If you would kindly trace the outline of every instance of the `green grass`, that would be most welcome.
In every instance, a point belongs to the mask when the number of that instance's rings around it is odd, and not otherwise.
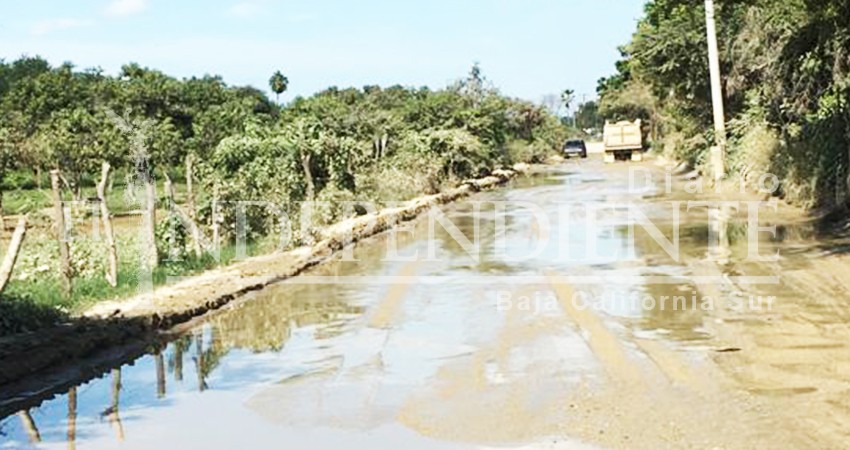
[[[139,251],[136,231],[127,221],[115,222],[119,259],[118,287],[109,286],[103,275],[105,260],[104,242],[89,240],[88,230],[83,226],[72,247],[72,257],[79,274],[73,279],[71,295],[64,295],[58,272],[58,250],[51,232],[47,227],[51,222],[49,217],[36,214],[30,220],[31,227],[15,268],[17,278],[13,278],[0,296],[0,336],[38,329],[64,321],[100,301],[130,297],[138,292],[138,271]],[[152,274],[154,286],[162,286],[174,281],[176,277],[192,276],[213,268],[233,263],[236,257],[236,246],[223,246],[218,260],[208,254],[200,258],[190,257],[180,261],[162,261]],[[4,183],[3,209],[5,214],[34,213],[40,211],[50,211],[52,204],[51,189],[38,189],[33,180],[27,180],[25,175],[18,177],[18,184]],[[110,212],[119,215],[139,209],[140,205],[128,201],[124,194],[123,176],[117,173],[112,191],[107,196]],[[247,256],[255,256],[268,249],[264,243],[248,243]],[[185,183],[174,183],[176,200],[179,204],[186,199]],[[89,179],[82,190],[83,199],[95,196],[96,190]],[[158,183],[158,195],[163,195],[162,183]],[[71,200],[67,190],[63,194],[63,200]],[[160,217],[165,217],[165,211],[159,211]],[[42,186],[49,186],[49,182],[42,181]],[[198,199],[203,199],[203,193],[199,193]]]
[[[102,276],[74,278],[71,296],[64,296],[59,279],[55,276],[37,277],[26,280],[12,280],[0,298],[0,335],[4,335],[4,330],[12,331],[30,328],[34,324],[43,324],[50,318],[60,320],[71,314],[81,312],[95,303],[104,300],[129,297],[137,293],[138,285],[138,270],[130,264],[122,264],[119,270],[117,287],[111,287]],[[236,246],[224,246],[218,261],[209,254],[199,258],[191,258],[177,262],[164,261],[154,271],[152,275],[154,286],[167,285],[172,277],[191,276],[216,267],[227,265],[236,260]],[[246,252],[248,256],[255,256],[265,250],[261,243],[252,243],[247,246]]]
[[[39,189],[35,187],[4,189],[3,196],[3,214],[14,215],[37,211],[52,207],[52,192],[48,183],[46,188]],[[122,181],[115,180],[112,191],[107,193],[107,203],[112,214],[120,215],[142,208],[138,202],[129,202],[125,195],[125,185]],[[186,198],[186,186],[184,182],[175,180],[174,186],[176,201],[181,204]],[[96,188],[92,186],[83,186],[82,191],[83,200],[96,197]],[[63,194],[63,199],[67,201],[72,200],[66,190]],[[159,196],[163,194],[162,183],[157,186]]]

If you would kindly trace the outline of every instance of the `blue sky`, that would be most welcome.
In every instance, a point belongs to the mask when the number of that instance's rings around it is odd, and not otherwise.
[[[47,0],[5,1],[0,5],[0,57],[10,61],[23,54],[40,55],[55,64],[70,60],[79,67],[100,67],[112,74],[130,60],[178,76],[218,74],[231,84],[249,84],[267,90],[267,78],[278,68],[290,78],[290,91],[281,99],[310,94],[331,85],[342,87],[373,84],[441,87],[467,73],[472,63],[478,60],[486,76],[506,94],[539,102],[542,97],[571,87],[581,94],[593,95],[597,78],[613,73],[617,46],[627,41],[642,10],[643,0],[356,0],[218,0],[196,1],[158,0]]]

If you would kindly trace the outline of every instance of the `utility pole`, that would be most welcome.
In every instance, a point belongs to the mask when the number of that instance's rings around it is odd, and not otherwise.
[[[715,134],[715,146],[711,150],[711,163],[715,181],[719,181],[725,176],[726,140],[726,133],[724,107],[719,58],[716,30],[714,0],[705,0],[706,20],[710,74]]]

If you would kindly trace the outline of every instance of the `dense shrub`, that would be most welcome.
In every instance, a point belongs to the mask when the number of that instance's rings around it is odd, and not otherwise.
[[[756,0],[743,2],[716,2],[720,61],[722,67],[732,167],[747,176],[768,170],[782,178],[782,195],[807,206],[844,207],[850,199],[850,96],[850,61],[846,52],[850,45],[850,1],[792,0],[785,1]],[[617,63],[618,74],[601,80],[599,86],[601,114],[608,118],[641,118],[651,122],[652,133],[663,136],[665,154],[696,164],[705,163],[708,149],[713,141],[710,91],[707,84],[707,47],[703,5],[677,0],[650,0],[630,42],[621,49],[623,59]]]

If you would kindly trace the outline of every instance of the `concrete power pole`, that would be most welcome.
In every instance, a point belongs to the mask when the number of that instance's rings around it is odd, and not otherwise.
[[[723,96],[716,31],[714,0],[705,0],[706,20],[712,99],[716,146],[711,149],[711,163],[715,181],[721,180],[725,176],[726,140],[726,132]]]

